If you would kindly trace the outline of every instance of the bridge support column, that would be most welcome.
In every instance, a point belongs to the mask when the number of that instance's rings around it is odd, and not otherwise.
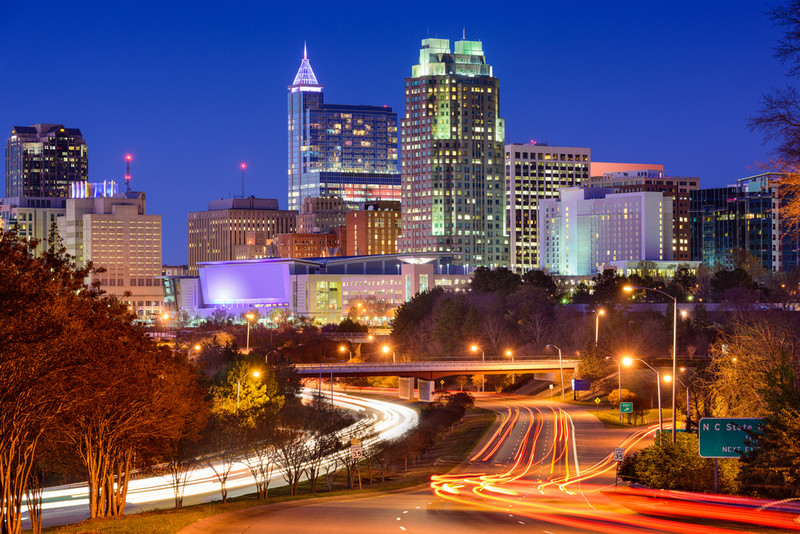
[[[420,402],[434,402],[434,397],[435,381],[423,380],[425,379],[418,379],[419,398]]]
[[[400,399],[414,399],[414,377],[399,377],[398,395]]]

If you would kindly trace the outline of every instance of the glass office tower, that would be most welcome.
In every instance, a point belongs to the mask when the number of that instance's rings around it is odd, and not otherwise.
[[[390,107],[324,104],[323,86],[319,84],[305,54],[293,84],[288,87],[288,209],[298,211],[306,197],[341,197],[349,210],[355,210],[365,202],[400,199],[400,177],[397,171],[397,116]]]

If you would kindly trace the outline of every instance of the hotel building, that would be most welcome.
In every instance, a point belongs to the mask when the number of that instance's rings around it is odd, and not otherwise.
[[[400,202],[382,201],[365,204],[363,210],[348,213],[346,227],[346,255],[351,256],[397,254],[397,241],[400,234]]]
[[[575,187],[562,189],[558,199],[542,199],[539,204],[539,241],[541,249],[540,264],[541,268],[553,274],[577,276],[596,274],[606,264],[621,261],[649,260],[658,262],[672,260],[672,199],[656,192],[614,193],[612,189]]]

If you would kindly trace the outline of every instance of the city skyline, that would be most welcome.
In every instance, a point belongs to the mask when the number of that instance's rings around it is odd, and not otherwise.
[[[784,84],[783,69],[770,50],[780,33],[763,13],[764,2],[566,3],[519,5],[487,13],[483,4],[459,4],[461,14],[408,21],[401,4],[347,3],[344,10],[312,2],[300,16],[288,6],[254,3],[218,4],[159,3],[158,17],[151,16],[156,4],[143,2],[130,5],[89,3],[74,11],[52,3],[6,5],[0,26],[6,51],[25,43],[25,54],[5,54],[0,67],[26,86],[6,85],[0,103],[0,121],[7,137],[13,127],[52,122],[80,129],[90,149],[89,182],[115,180],[124,188],[125,154],[133,154],[131,189],[148,192],[149,213],[163,215],[164,263],[187,263],[187,213],[204,209],[211,200],[241,195],[241,163],[245,162],[245,195],[278,199],[281,209],[287,209],[286,163],[286,87],[293,81],[307,41],[309,57],[330,101],[392,107],[400,115],[404,103],[401,84],[418,56],[420,40],[430,37],[479,39],[502,85],[500,116],[505,119],[507,142],[544,141],[554,145],[589,147],[594,161],[661,163],[669,175],[699,176],[701,188],[722,187],[760,171],[750,165],[766,159],[769,148],[761,145],[761,134],[747,132],[744,120],[757,112],[761,94]],[[341,32],[342,25],[359,31]]]

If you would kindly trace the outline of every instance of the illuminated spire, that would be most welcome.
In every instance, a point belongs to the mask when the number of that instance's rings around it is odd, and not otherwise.
[[[304,42],[304,56],[300,67],[292,85],[319,85],[307,57],[307,47]]]

